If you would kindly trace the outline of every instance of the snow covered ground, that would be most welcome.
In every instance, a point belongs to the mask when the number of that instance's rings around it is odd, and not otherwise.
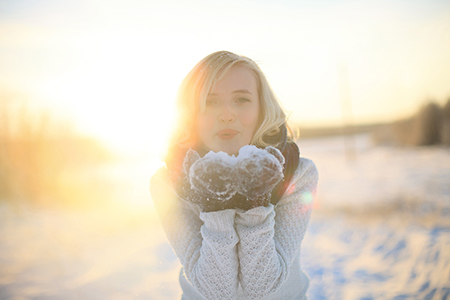
[[[369,135],[360,135],[352,142],[347,139],[347,145],[355,145],[354,155],[346,155],[343,137],[303,141],[299,143],[302,154],[316,162],[320,176],[316,206],[309,229],[303,243],[302,262],[311,279],[309,299],[450,299],[450,149],[438,147],[400,148],[373,146]]]
[[[343,137],[324,138],[300,141],[301,155],[312,159],[320,171],[319,187],[311,222],[302,247],[302,265],[311,278],[308,299],[450,299],[450,149],[441,147],[407,148],[372,146],[369,136],[361,135],[355,138],[356,151],[353,156],[346,155]],[[105,172],[116,182],[111,206],[84,211],[65,211],[0,205],[0,299],[179,299],[180,291],[177,280],[179,264],[167,242],[152,208],[148,186],[150,161],[112,166]]]

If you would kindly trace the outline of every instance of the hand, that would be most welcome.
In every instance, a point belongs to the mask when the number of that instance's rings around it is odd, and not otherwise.
[[[268,147],[264,149],[260,149],[254,146],[245,146],[240,149],[235,168],[235,179],[234,179],[237,192],[238,192],[247,198],[247,201],[252,203],[249,207],[266,206],[269,204],[272,190],[284,177],[283,168],[285,161],[284,157],[280,151],[273,147]]]
[[[191,202],[196,202],[198,197],[195,195],[191,189],[191,187],[189,175],[189,171],[191,167],[194,162],[200,159],[200,155],[196,151],[189,149],[186,154],[183,161],[181,171],[179,175],[180,179],[177,184],[176,188],[179,196]]]
[[[190,192],[188,197],[186,197],[188,201],[195,203],[200,206],[203,211],[215,211],[230,208],[232,208],[232,204],[229,200],[235,195],[236,191],[234,187],[232,178],[234,175],[233,169],[236,158],[229,156],[225,153],[221,152],[218,153],[210,152],[202,158],[196,159],[195,156],[192,160],[187,155],[185,159],[184,169],[188,175]]]
[[[208,198],[214,198],[220,201],[226,201],[232,198],[236,191],[233,185],[233,178],[234,172],[233,172],[235,157],[232,157],[223,152],[213,153],[215,152],[210,152],[202,158],[194,162],[190,169],[189,174],[191,188],[201,195]]]

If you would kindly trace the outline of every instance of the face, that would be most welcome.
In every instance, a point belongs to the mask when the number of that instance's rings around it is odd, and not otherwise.
[[[250,144],[259,123],[260,107],[256,77],[250,69],[240,66],[232,66],[224,75],[221,80],[217,82],[207,97],[205,111],[200,113],[197,119],[197,127],[200,139],[205,147],[215,152],[223,151],[231,155],[236,154],[242,146]]]

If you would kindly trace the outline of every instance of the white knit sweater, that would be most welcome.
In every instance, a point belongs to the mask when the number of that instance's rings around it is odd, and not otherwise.
[[[300,247],[310,218],[312,199],[315,193],[318,179],[317,169],[311,160],[301,158],[299,165],[287,190],[276,206],[258,207],[246,211],[239,209],[230,209],[213,212],[201,212],[197,206],[182,199],[177,195],[168,178],[166,169],[162,168],[152,177],[150,189],[154,203],[169,241],[183,266],[180,273],[180,284],[183,291],[182,299],[306,299],[305,294],[310,281],[300,269]]]

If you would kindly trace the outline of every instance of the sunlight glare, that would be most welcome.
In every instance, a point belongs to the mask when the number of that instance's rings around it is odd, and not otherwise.
[[[54,99],[64,103],[69,113],[73,115],[82,131],[97,136],[121,151],[134,153],[145,151],[160,156],[166,145],[171,123],[173,122],[175,97],[178,86],[186,72],[185,68],[179,67],[171,53],[165,53],[154,46],[162,43],[166,45],[175,44],[177,40],[168,38],[135,36],[126,35],[106,38],[98,40],[94,37],[84,37],[79,41],[80,51],[78,58],[80,63],[78,67],[68,74],[47,80],[41,87],[42,92]]]

